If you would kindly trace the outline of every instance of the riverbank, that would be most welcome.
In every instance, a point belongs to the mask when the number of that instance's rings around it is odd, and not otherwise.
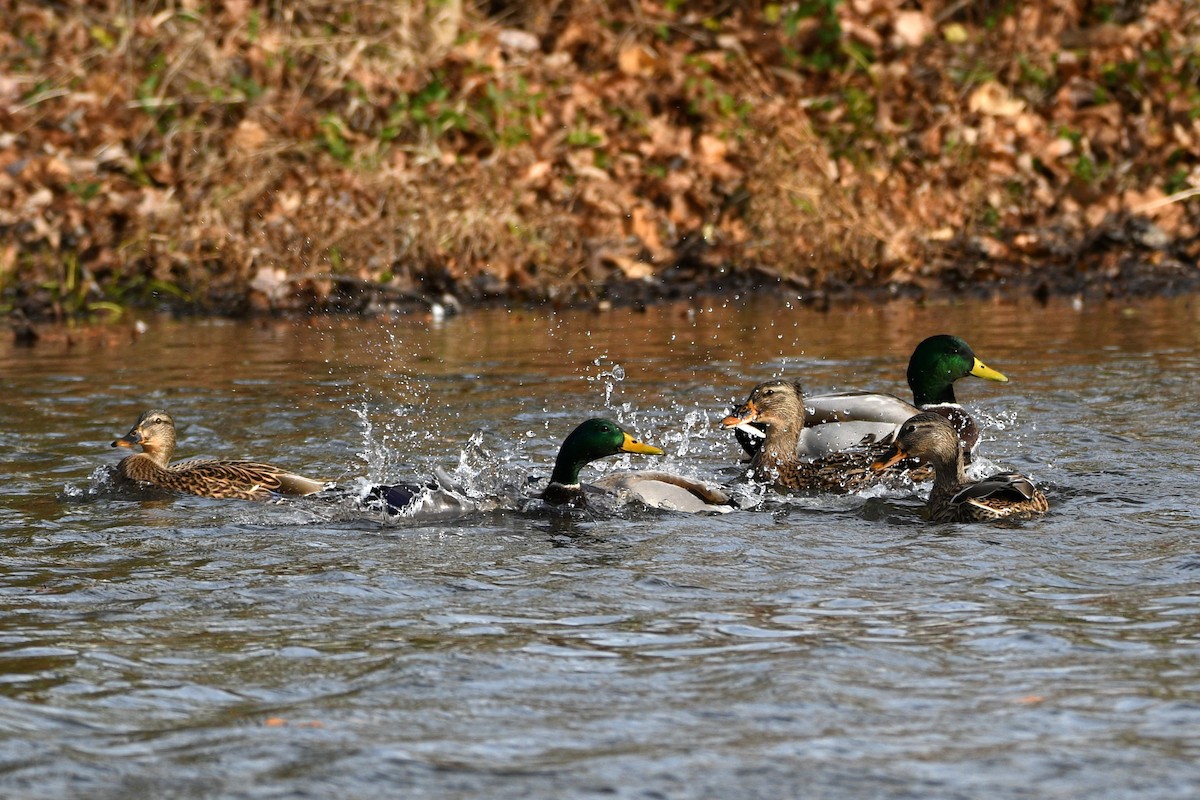
[[[244,0],[208,6],[113,3],[58,7],[9,4],[10,30],[0,36],[0,50],[13,68],[0,81],[0,306],[35,319],[117,314],[141,306],[220,315],[272,312],[347,312],[496,303],[640,304],[701,293],[785,288],[817,306],[848,297],[1006,294],[1111,296],[1192,291],[1200,281],[1200,52],[1200,12],[1169,1],[1135,7],[1034,3],[986,12],[951,3],[914,11],[894,2],[813,5],[669,3],[490,4],[488,13],[458,2],[367,5],[348,15],[340,4],[319,2],[285,10],[264,2]]]

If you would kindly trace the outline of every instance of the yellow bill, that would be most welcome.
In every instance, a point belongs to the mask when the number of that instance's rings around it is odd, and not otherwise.
[[[620,449],[625,452],[652,455],[663,455],[664,451],[657,447],[639,442],[626,432]]]
[[[985,379],[998,382],[1008,382],[1009,379],[1003,374],[984,365],[977,357],[969,374]]]

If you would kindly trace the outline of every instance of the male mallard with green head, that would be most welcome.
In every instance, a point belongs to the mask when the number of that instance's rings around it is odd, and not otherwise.
[[[921,412],[905,422],[887,453],[873,464],[873,469],[880,471],[902,459],[912,458],[930,465],[934,471],[934,484],[927,502],[929,519],[940,522],[966,522],[1005,519],[1027,519],[1045,513],[1048,509],[1048,499],[1027,477],[1015,472],[1002,472],[976,482],[969,481],[966,476],[963,443],[951,423],[937,412]]]
[[[1009,382],[1006,376],[984,364],[964,340],[956,336],[942,334],[929,337],[921,342],[911,356],[907,372],[907,382],[913,394],[915,405],[923,411],[939,413],[953,425],[963,444],[964,455],[968,460],[978,442],[980,431],[971,414],[957,402],[954,390],[954,383],[963,377],[972,376],[996,382]]]
[[[127,456],[118,463],[116,470],[121,478],[167,490],[221,499],[265,500],[281,495],[301,496],[321,491],[326,487],[326,483],[288,472],[270,464],[241,460],[196,459],[171,465],[170,460],[176,445],[176,431],[173,419],[166,411],[156,409],[144,412],[126,435],[112,442],[113,447],[141,447],[143,452]]]
[[[594,418],[581,424],[568,435],[560,447],[549,483],[540,497],[550,505],[587,506],[587,491],[592,490],[628,494],[653,507],[692,513],[723,513],[734,509],[729,497],[718,489],[686,477],[658,471],[632,471],[611,473],[586,486],[579,480],[582,467],[596,460],[624,452],[649,455],[663,455],[663,449],[639,441],[616,423],[606,419]]]

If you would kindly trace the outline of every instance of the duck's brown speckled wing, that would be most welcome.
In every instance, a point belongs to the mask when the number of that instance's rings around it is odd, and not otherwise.
[[[1044,493],[1026,477],[1016,472],[1005,472],[995,474],[976,483],[968,485],[951,497],[946,508],[939,510],[938,518],[952,518],[964,521],[982,521],[998,519],[1016,519],[1027,518],[1044,513],[1048,510],[1048,501]]]
[[[872,464],[883,456],[889,448],[887,442],[874,445],[849,451],[837,452],[811,460],[799,460],[778,465],[773,481],[776,486],[794,491],[811,492],[848,493],[860,491],[882,481],[890,481],[903,476],[914,482],[930,479],[933,470],[927,466],[914,464],[911,460],[903,460],[884,472],[873,471]]]
[[[147,457],[135,456],[123,460],[120,471],[126,478],[173,491],[221,499],[263,500],[282,495],[301,496],[320,491],[326,487],[324,483],[288,472],[269,464],[247,461],[197,459],[178,463],[164,470],[153,464]]]
[[[323,483],[284,471],[273,465],[258,462],[226,460],[194,460],[170,467],[167,471],[177,477],[185,491],[211,497],[250,499],[266,499],[276,495],[305,495],[320,491],[325,487]]]
[[[774,474],[773,478],[769,475],[760,477],[771,478],[775,486],[795,491],[814,491],[840,493],[853,492],[866,487],[880,479],[870,468],[873,459],[864,452],[835,452],[813,461],[792,460],[777,465],[771,470]]]

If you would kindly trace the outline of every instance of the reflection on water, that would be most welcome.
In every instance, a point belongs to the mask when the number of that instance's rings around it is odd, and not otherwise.
[[[561,797],[604,792],[624,797],[973,796],[1191,796],[1199,783],[1198,579],[1194,376],[1200,366],[1200,320],[1193,299],[1081,308],[986,304],[865,308],[819,313],[772,302],[737,299],[634,313],[478,312],[433,325],[423,320],[222,322],[150,320],[148,335],[48,336],[32,350],[0,345],[8,399],[0,408],[0,438],[7,454],[1,562],[0,792],[6,796],[377,796],[399,786],[407,796]],[[914,497],[770,498],[754,511],[700,518],[626,508],[617,515],[547,516],[514,508],[436,524],[338,518],[300,504],[263,505],[192,498],[141,500],[106,488],[103,469],[121,455],[107,446],[149,406],[170,409],[180,428],[179,456],[253,457],[346,482],[427,476],[440,464],[481,496],[546,477],[560,439],[581,419],[602,413],[619,419],[668,452],[653,464],[718,481],[737,475],[738,448],[715,423],[755,383],[781,373],[800,377],[811,392],[857,388],[906,394],[903,370],[915,342],[936,331],[960,333],[1010,384],[965,379],[958,393],[984,423],[983,458],[1025,471],[1049,487],[1054,510],[1045,519],[1012,527],[924,525]]]

